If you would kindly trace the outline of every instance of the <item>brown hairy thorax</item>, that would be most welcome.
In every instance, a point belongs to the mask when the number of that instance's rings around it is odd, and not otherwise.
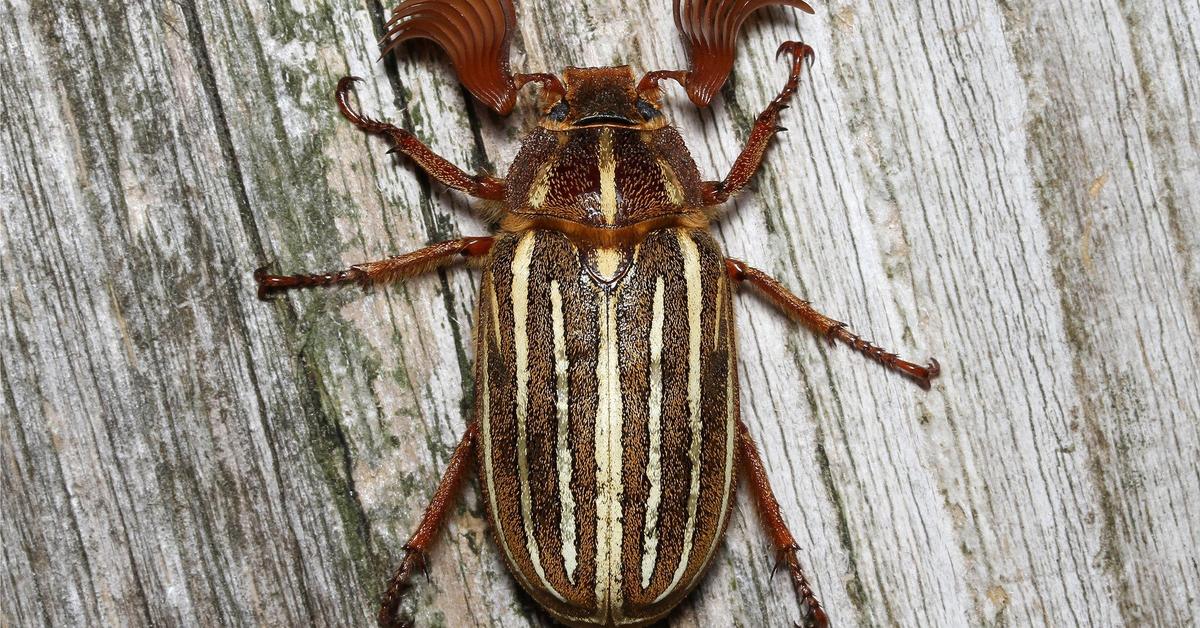
[[[508,214],[532,218],[551,218],[579,224],[590,229],[574,231],[585,236],[591,232],[598,238],[609,238],[596,232],[626,228],[641,222],[703,211],[699,171],[675,128],[660,123],[653,130],[622,122],[612,113],[583,115],[580,125],[563,124],[558,130],[542,127],[532,130],[508,170],[505,202]]]
[[[579,241],[598,246],[624,245],[640,239],[652,227],[661,228],[679,224],[682,217],[693,213],[703,219],[696,191],[700,176],[680,136],[666,121],[654,100],[639,94],[631,67],[625,66],[590,68],[566,67],[560,89],[546,90],[543,115],[537,128],[527,136],[509,171],[502,228],[520,230],[532,223],[556,229]]]
[[[656,103],[637,92],[630,66],[596,68],[567,68],[563,75],[564,90],[547,103],[540,124],[527,136],[508,173],[503,227],[524,228],[530,221],[554,227],[575,239],[606,246],[629,244],[643,236],[651,225],[660,228],[703,219],[699,173],[678,132],[667,124]],[[645,223],[646,229],[630,228]]]

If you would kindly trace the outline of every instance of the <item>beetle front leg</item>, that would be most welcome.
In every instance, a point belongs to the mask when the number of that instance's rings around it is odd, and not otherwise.
[[[344,117],[363,131],[388,137],[394,145],[389,152],[399,152],[409,157],[432,177],[447,186],[464,192],[477,198],[488,200],[503,200],[506,188],[504,180],[486,175],[470,175],[433,151],[409,131],[365,116],[350,105],[348,97],[355,81],[362,80],[357,77],[342,77],[336,87],[336,99],[339,110]]]
[[[467,258],[477,258],[485,255],[489,252],[494,241],[493,237],[473,237],[441,242],[416,251],[382,260],[358,264],[346,269],[315,274],[269,275],[262,266],[254,272],[254,278],[258,286],[259,299],[265,299],[272,294],[292,289],[355,283],[365,287],[376,284],[385,283],[427,272],[451,262],[459,256]]]
[[[828,626],[828,618],[812,589],[800,565],[798,555],[799,547],[783,519],[779,504],[773,493],[766,471],[758,452],[757,447],[744,423],[739,420],[738,433],[738,451],[740,470],[745,473],[762,523],[779,556],[779,561],[787,566],[795,589],[802,600],[806,610],[807,628]]]
[[[416,572],[425,568],[427,551],[443,526],[445,516],[459,494],[474,457],[478,428],[477,422],[472,422],[455,450],[430,503],[416,529],[404,547],[406,554],[395,574],[389,581],[381,602],[377,620],[381,627],[408,626],[412,624],[397,616],[402,597],[411,585],[411,578]]]
[[[871,359],[911,379],[923,389],[929,390],[930,381],[940,375],[940,366],[936,359],[930,358],[929,364],[922,366],[905,360],[849,331],[846,324],[832,319],[817,311],[808,302],[801,299],[789,291],[779,282],[762,271],[735,259],[726,259],[726,266],[729,276],[738,282],[748,282],[759,290],[775,304],[791,316],[832,342],[839,340]]]
[[[706,205],[715,205],[723,203],[743,188],[758,170],[771,139],[775,134],[786,129],[777,124],[782,111],[788,107],[788,103],[797,89],[804,62],[813,54],[813,49],[804,43],[788,41],[782,44],[778,50],[777,55],[786,53],[792,57],[792,67],[786,86],[758,117],[753,126],[746,144],[723,181],[709,181],[703,183],[702,197]]]

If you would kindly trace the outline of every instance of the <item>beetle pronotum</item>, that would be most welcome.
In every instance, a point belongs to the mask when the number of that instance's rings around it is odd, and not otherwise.
[[[738,475],[746,475],[766,530],[801,597],[808,625],[824,625],[827,619],[798,562],[796,543],[783,520],[752,437],[739,418],[733,287],[748,283],[799,322],[928,387],[939,371],[936,360],[923,367],[878,348],[819,312],[761,271],[725,257],[707,229],[715,208],[742,189],[758,168],[811,49],[802,43],[785,42],[778,51],[790,57],[791,71],[784,88],[757,118],[745,146],[723,181],[703,181],[680,136],[660,112],[660,81],[671,79],[682,85],[695,105],[707,106],[731,71],[736,35],[747,15],[764,6],[780,3],[812,12],[802,0],[675,0],[675,17],[692,61],[687,71],[651,71],[636,82],[630,67],[568,68],[561,74],[510,74],[507,54],[515,16],[511,0],[404,0],[389,20],[384,52],[411,38],[430,38],[447,51],[468,91],[500,114],[511,112],[517,91],[530,81],[542,84],[543,117],[527,136],[505,179],[468,174],[436,154],[406,130],[363,116],[348,101],[354,78],[341,79],[335,96],[342,115],[362,130],[384,136],[438,182],[499,205],[497,234],[442,242],[414,252],[325,274],[278,276],[255,272],[260,297],[293,288],[352,283],[371,285],[403,279],[464,258],[483,269],[475,326],[476,411],[384,597],[378,619],[383,626],[398,622],[398,606],[472,464],[476,467],[495,540],[517,580],[557,621],[580,626],[646,625],[668,614],[700,580],[724,532]]]

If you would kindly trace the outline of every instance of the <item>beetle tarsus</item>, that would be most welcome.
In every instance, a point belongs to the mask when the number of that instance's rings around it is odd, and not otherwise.
[[[845,323],[835,320],[819,312],[807,301],[800,298],[788,290],[777,280],[758,269],[749,266],[739,260],[726,259],[726,270],[729,277],[739,283],[747,281],[790,316],[819,334],[832,344],[840,341],[870,359],[909,378],[924,390],[929,390],[931,380],[940,375],[940,366],[936,360],[931,358],[928,365],[922,366],[900,358],[896,353],[891,352],[851,332]]]
[[[783,519],[780,506],[775,496],[757,448],[744,422],[738,421],[738,447],[739,457],[764,528],[778,552],[778,561],[771,575],[782,564],[787,566],[793,585],[806,611],[806,628],[824,628],[827,624],[827,618],[821,605],[802,570],[798,555],[799,547]]]
[[[791,41],[785,41],[777,51],[776,58],[785,53],[792,57],[792,68],[784,88],[772,103],[770,108],[778,111],[782,109],[798,88],[800,76],[806,61],[813,58],[815,54],[812,48],[803,42]]]
[[[804,619],[806,628],[826,628],[828,624],[828,617],[812,589],[800,566],[797,553],[793,551],[788,553],[788,565],[794,588],[801,599],[805,615]]]
[[[381,126],[387,126],[382,123],[364,115],[350,103],[348,96],[353,91],[355,83],[362,81],[361,77],[351,76],[345,76],[338,81],[335,92],[335,97],[340,113],[353,124],[363,130],[374,131]]]
[[[264,301],[271,300],[273,292],[264,285],[264,279],[269,276],[266,270],[274,266],[276,261],[272,260],[253,270],[253,277],[257,286],[257,298]]]
[[[922,367],[917,367],[919,373],[913,377],[919,387],[925,390],[929,390],[931,385],[931,380],[937,378],[940,374],[940,364],[935,358],[929,357],[929,363]]]
[[[896,353],[890,352],[868,340],[864,339],[849,331],[845,324],[839,323],[827,333],[829,338],[841,341],[868,358],[907,377],[924,390],[929,390],[932,382],[940,373],[940,366],[936,359],[931,358],[928,365],[922,366],[900,358]]]
[[[255,270],[254,277],[258,287],[257,292],[258,298],[262,300],[270,300],[274,295],[291,289],[327,286],[353,282],[363,284],[367,276],[360,267],[354,266],[343,270],[312,274],[278,275],[266,274],[266,265]]]
[[[786,564],[795,590],[800,598],[802,607],[804,624],[793,622],[802,628],[826,628],[828,624],[828,617],[802,570],[798,557],[799,545],[793,545],[779,549],[779,563]]]
[[[407,619],[398,616],[399,607],[404,595],[412,586],[412,575],[419,569],[423,569],[428,577],[426,552],[443,526],[446,514],[460,491],[474,455],[477,425],[473,422],[468,428],[454,453],[427,509],[413,534],[404,546],[406,554],[395,574],[389,582],[381,602],[377,619],[380,627],[411,626]]]
[[[419,568],[426,569],[427,562],[420,550],[405,545],[406,555],[394,576],[390,580],[382,600],[377,620],[381,628],[408,628],[412,626],[412,618],[401,615],[399,607],[404,595],[412,586],[412,573]]]
[[[776,54],[776,59],[785,54],[792,56],[794,60],[799,61],[805,60],[815,55],[813,48],[804,42],[796,41],[784,41],[778,48]]]
[[[758,116],[751,130],[749,138],[723,181],[719,182],[705,182],[702,197],[707,205],[715,205],[723,203],[742,189],[759,169],[771,138],[780,130],[786,130],[778,125],[781,111],[786,108],[798,88],[804,60],[812,56],[813,52],[811,47],[800,42],[789,41],[782,43],[777,52],[777,57],[785,53],[792,56],[792,66],[787,82],[775,98]]]
[[[413,586],[412,579],[414,574],[419,570],[423,572],[427,581],[431,581],[428,559],[425,550],[410,543],[403,547],[406,553],[398,569],[389,582],[383,598],[377,619],[380,626],[384,628],[412,628],[412,618],[406,616],[400,612],[400,605],[404,596]]]

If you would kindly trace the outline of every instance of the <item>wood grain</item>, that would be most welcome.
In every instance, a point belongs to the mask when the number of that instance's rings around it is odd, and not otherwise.
[[[939,357],[945,374],[928,394],[843,349],[828,349],[748,293],[739,302],[744,417],[755,435],[810,574],[836,625],[1195,625],[1200,591],[1200,355],[1200,2],[852,1],[822,2],[815,17],[768,9],[749,21],[732,79],[711,109],[697,113],[676,90],[670,110],[705,174],[724,174],[757,112],[783,83],[787,66],[772,59],[778,42],[802,36],[819,54],[764,170],[714,230],[729,253],[769,271],[831,315],[911,358]],[[440,153],[467,168],[503,172],[532,118],[528,93],[508,120],[467,99],[435,48],[409,44],[400,59],[375,63],[386,7],[377,1],[59,2],[0,0],[0,380],[0,625],[364,625],[469,416],[473,273],[452,269],[385,289],[306,292],[270,304],[255,301],[250,271],[269,260],[288,272],[339,267],[489,230],[466,199],[435,184],[336,116],[330,96],[338,76],[359,74],[362,107],[410,128]],[[516,68],[529,71],[628,62],[643,70],[683,65],[666,1],[520,2]],[[412,605],[422,626],[547,626],[501,565],[473,485],[449,523]],[[799,613],[784,577],[769,578],[773,556],[744,495],[712,574],[672,619],[674,626],[784,626]]]

